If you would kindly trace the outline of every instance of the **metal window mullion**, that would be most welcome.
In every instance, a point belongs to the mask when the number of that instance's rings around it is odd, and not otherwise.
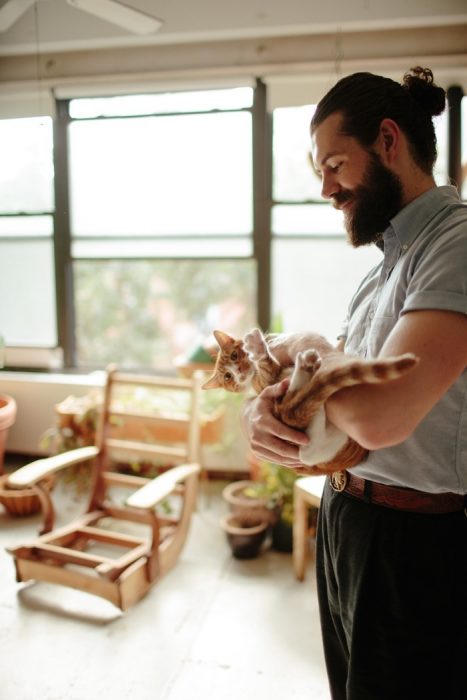
[[[269,329],[271,316],[271,245],[272,241],[271,232],[272,165],[272,116],[267,112],[266,85],[258,78],[254,92],[252,137],[253,141],[253,210],[254,214],[253,245],[254,256],[257,262],[257,308],[258,322],[261,328],[265,330]]]
[[[448,106],[449,104],[448,115],[448,178],[453,181],[460,190],[462,183],[461,141],[461,104],[463,96],[463,89],[458,86],[453,86],[448,88],[447,92]]]
[[[76,363],[74,284],[71,254],[70,209],[68,150],[69,100],[56,100],[56,117],[54,121],[54,176],[55,199],[54,228],[55,280],[57,317],[58,344],[63,348],[65,367],[74,367]]]

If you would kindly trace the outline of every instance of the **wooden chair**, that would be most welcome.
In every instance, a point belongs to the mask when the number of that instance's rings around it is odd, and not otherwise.
[[[305,577],[306,563],[308,548],[308,537],[309,533],[308,520],[308,509],[310,506],[318,508],[320,504],[326,476],[308,476],[296,480],[294,484],[294,511],[293,534],[293,561],[295,576],[299,581],[303,581]]]
[[[196,374],[190,379],[176,379],[126,374],[110,368],[107,375],[95,446],[84,447],[30,463],[12,474],[8,481],[8,488],[33,488],[42,504],[43,524],[40,536],[30,542],[8,549],[14,557],[18,581],[39,580],[65,585],[103,597],[124,611],[140,599],[176,562],[188,533],[191,514],[195,506],[200,467],[199,461],[200,391],[203,375]],[[55,514],[52,499],[43,481],[47,475],[88,460],[93,460],[93,483],[86,513],[66,526],[54,529]],[[188,412],[185,416],[156,417],[115,406],[114,393],[123,386],[128,389],[129,385],[148,387],[162,392],[187,391],[191,400]],[[184,434],[187,439],[182,446],[151,444],[137,440],[112,437],[112,426],[128,417],[155,421],[160,432]],[[163,459],[176,464],[153,479],[110,471],[110,457],[116,453],[140,459]],[[170,499],[178,504],[177,516],[163,515],[155,508]],[[110,497],[111,488],[134,490],[122,504],[116,504]],[[125,521],[143,524],[146,535],[129,534]],[[107,551],[105,555],[93,553],[96,548]]]

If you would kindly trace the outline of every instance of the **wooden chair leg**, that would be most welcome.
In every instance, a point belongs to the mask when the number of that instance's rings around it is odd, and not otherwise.
[[[305,577],[307,539],[308,507],[303,495],[299,489],[295,489],[294,502],[293,544],[293,563],[295,575],[299,581],[303,581]]]

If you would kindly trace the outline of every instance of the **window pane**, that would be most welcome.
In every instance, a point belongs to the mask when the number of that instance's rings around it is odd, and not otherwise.
[[[23,119],[0,120],[0,154],[2,166],[0,170],[0,212],[6,213],[15,212],[44,212],[53,210],[53,161],[52,120],[49,116]]]
[[[202,91],[180,92],[157,94],[131,95],[102,98],[76,99],[70,102],[70,113],[73,118],[95,118],[101,116],[127,116],[149,114],[236,109],[248,108],[252,106],[253,100],[253,89],[248,87],[241,87],[237,88]]]
[[[53,249],[52,241],[0,241],[0,299],[9,301],[0,305],[0,332],[5,338],[8,345],[23,345],[53,347],[57,346],[57,332],[56,327]]]
[[[282,240],[273,242],[273,316],[286,332],[296,332],[310,330],[320,332],[333,343],[339,333],[347,312],[349,302],[363,276],[382,259],[382,254],[376,246],[366,246],[355,250],[346,241],[334,239],[308,240]]]
[[[467,97],[463,96],[461,103],[461,153],[462,173],[463,177],[462,184],[459,188],[461,193],[461,197],[463,200],[467,200]]]
[[[321,181],[313,171],[309,157],[311,144],[309,127],[315,108],[314,104],[308,106],[280,108],[274,110],[273,117],[273,199],[277,201],[299,201],[312,199],[321,200]]]
[[[209,114],[94,121],[73,123],[70,128],[72,229],[75,235],[151,235],[177,233],[211,235],[252,232],[252,182],[251,113]]]
[[[205,341],[211,339],[212,329],[219,328],[237,334],[243,334],[255,324],[256,312],[255,264],[250,260],[246,261],[92,261],[74,263],[77,322],[78,362],[80,366],[95,366],[115,362],[126,367],[173,368],[174,357],[188,354]]]
[[[346,235],[343,222],[343,214],[326,202],[322,204],[290,205],[275,205],[272,210],[272,231],[276,234],[289,234],[298,235],[302,234],[329,235]]]
[[[17,237],[41,237],[45,236],[50,237],[53,235],[53,216],[8,216],[6,217],[0,217],[0,237],[6,236]]]

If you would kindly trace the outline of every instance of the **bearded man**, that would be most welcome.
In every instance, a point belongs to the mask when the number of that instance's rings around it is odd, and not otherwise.
[[[317,541],[317,574],[322,636],[332,700],[399,700],[434,699],[459,700],[466,697],[467,626],[465,596],[467,589],[467,387],[467,211],[454,186],[437,187],[432,173],[437,153],[433,118],[445,109],[445,91],[434,83],[430,69],[414,68],[399,82],[368,73],[357,73],[341,79],[319,102],[311,123],[313,164],[322,179],[322,194],[342,211],[349,240],[356,247],[374,243],[384,251],[383,261],[364,278],[353,298],[338,346],[347,353],[369,358],[393,356],[411,352],[420,359],[415,370],[385,385],[358,386],[338,391],[326,404],[327,419],[369,451],[367,459],[336,479],[327,479],[320,508]],[[300,467],[299,449],[309,438],[274,419],[271,402],[286,391],[286,382],[265,390],[245,408],[244,423],[254,454],[291,468]],[[293,364],[296,353],[310,346],[305,333],[277,337],[273,351],[283,364]]]

